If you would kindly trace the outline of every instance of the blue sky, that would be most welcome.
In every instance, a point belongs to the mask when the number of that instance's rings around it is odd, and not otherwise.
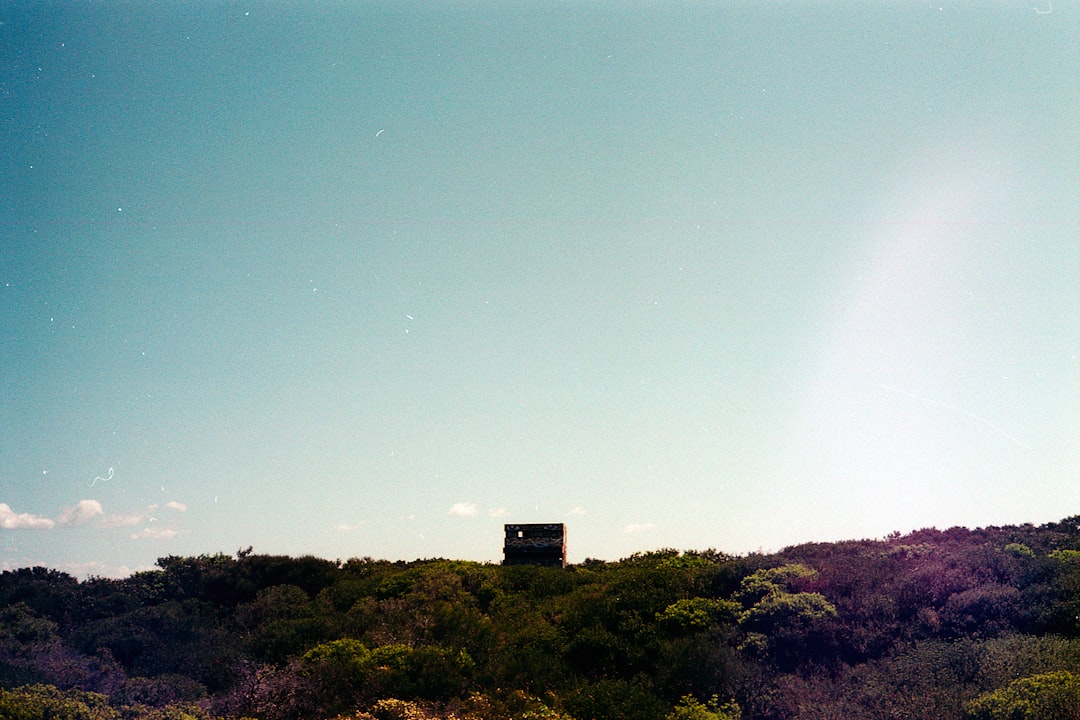
[[[567,522],[572,562],[664,547],[753,551],[805,541],[884,536],[893,530],[1052,521],[1080,512],[1080,9],[1006,1],[973,3],[97,3],[0,2],[0,568],[44,564],[78,574],[122,575],[170,554],[256,552],[399,559],[442,557],[499,561],[503,522]]]

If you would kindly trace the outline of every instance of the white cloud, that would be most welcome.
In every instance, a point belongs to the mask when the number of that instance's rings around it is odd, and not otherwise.
[[[637,523],[633,524],[625,525],[623,532],[627,534],[634,534],[649,531],[656,526],[652,523]]]
[[[350,532],[354,531],[358,529],[362,526],[362,523],[351,524],[343,522],[336,524],[335,528],[337,531],[344,532]]]
[[[79,501],[75,507],[66,509],[60,516],[59,521],[62,525],[71,523],[80,524],[88,522],[96,517],[103,516],[104,511],[100,501],[84,499]]]
[[[475,503],[463,502],[459,502],[452,505],[448,511],[448,514],[463,517],[472,517],[476,515],[478,511],[478,507]]]
[[[130,515],[110,515],[102,518],[101,525],[106,528],[125,527],[136,525],[143,521],[144,516],[139,514],[134,514]]]
[[[584,516],[588,514],[588,511],[584,507],[580,506],[576,506],[567,512],[566,515],[571,516]]]
[[[494,518],[505,517],[509,515],[509,511],[504,508],[493,508],[488,510],[488,516]]]
[[[147,506],[144,510],[129,514],[112,514],[102,516],[99,522],[101,526],[106,528],[129,527],[148,521],[156,521],[153,513],[161,507],[155,503]],[[185,504],[175,501],[170,501],[162,507],[179,512],[186,512],[187,508]],[[101,514],[94,511],[90,506],[83,508],[85,517],[76,519],[88,520]],[[84,503],[97,501],[83,501],[80,506]],[[74,510],[68,513],[77,514]]]
[[[140,532],[131,534],[131,539],[135,540],[146,539],[169,539],[174,537],[178,534],[176,530],[172,528],[164,527],[159,528],[152,526],[144,527]]]
[[[48,529],[60,525],[83,525],[92,524],[106,528],[132,527],[146,521],[149,515],[158,507],[156,504],[148,506],[147,510],[126,515],[106,514],[102,505],[98,500],[82,499],[75,506],[66,508],[55,520],[28,513],[16,513],[6,503],[0,503],[0,529]],[[150,526],[130,536],[134,539],[151,538],[170,538],[176,535],[177,531],[171,528],[162,528]],[[170,502],[164,507],[182,512],[188,509],[182,503]],[[153,522],[157,520],[151,517],[149,521]]]
[[[5,503],[0,503],[0,528],[9,529],[45,529],[52,528],[56,523],[51,519],[27,513],[15,513],[10,506]]]

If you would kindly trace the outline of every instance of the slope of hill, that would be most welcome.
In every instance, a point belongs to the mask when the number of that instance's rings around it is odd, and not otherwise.
[[[323,719],[332,718],[655,720],[926,718],[941,719],[1080,718],[1080,521],[1080,516],[1041,526],[928,529],[884,539],[810,544],[736,558],[717,551],[658,550],[607,563],[591,560],[564,570],[435,559],[403,563],[361,558],[344,562],[252,554],[161,558],[156,569],[120,580],[92,579],[82,582],[57,571],[33,567],[0,574],[0,717],[22,720],[42,718],[189,720],[195,718]]]

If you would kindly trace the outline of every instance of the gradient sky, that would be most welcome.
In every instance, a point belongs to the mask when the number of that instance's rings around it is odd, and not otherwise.
[[[0,569],[42,564],[80,575],[124,575],[171,554],[254,551],[328,557],[500,559],[503,522],[567,522],[572,563],[665,547],[746,552],[807,541],[881,537],[895,530],[1051,522],[1080,512],[1080,4],[1054,1],[619,3],[554,2],[48,2],[0,0]]]

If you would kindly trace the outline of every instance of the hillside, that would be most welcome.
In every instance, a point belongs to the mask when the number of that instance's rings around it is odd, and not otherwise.
[[[392,562],[360,557],[344,562],[254,554],[161,558],[156,569],[121,579],[77,579],[52,569],[26,568],[0,574],[0,718],[15,720],[258,718],[262,720],[409,718],[613,720],[919,719],[1080,718],[1080,520],[1079,516],[1043,526],[931,529],[875,540],[806,544],[773,553],[734,557],[721,552],[661,550],[610,562],[589,560],[565,569],[495,565],[440,559]]]

